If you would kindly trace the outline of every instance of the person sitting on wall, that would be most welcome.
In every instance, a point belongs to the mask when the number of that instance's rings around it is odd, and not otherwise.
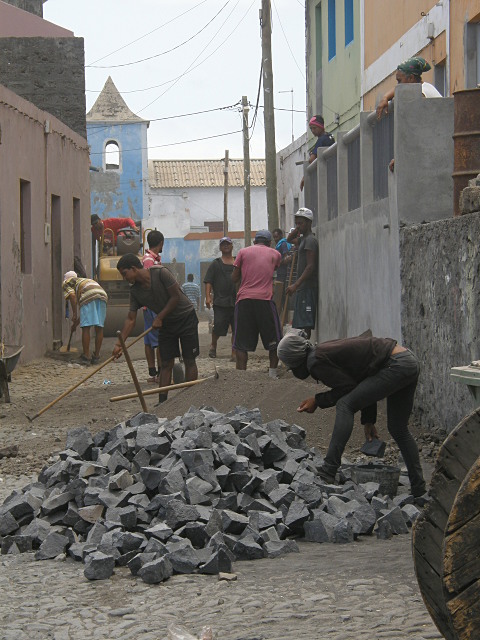
[[[104,236],[104,252],[107,253],[113,249],[113,247],[116,243],[118,232],[122,229],[131,228],[135,233],[139,233],[139,228],[132,218],[107,218],[103,220],[96,214],[91,214],[91,231],[96,241],[100,242],[103,234]],[[104,230],[111,230],[112,233],[109,232],[104,235]]]
[[[408,59],[402,63],[397,67],[396,76],[397,84],[422,83],[422,93],[423,97],[432,98],[442,97],[439,91],[431,84],[427,82],[422,82],[422,73],[430,70],[431,66],[424,58],[416,56]],[[377,119],[380,119],[384,114],[388,114],[388,105],[389,101],[393,100],[395,92],[395,87],[386,92],[378,104],[376,109]],[[394,172],[394,159],[392,159],[389,164],[390,171]]]
[[[335,425],[323,465],[319,470],[319,475],[325,482],[333,484],[344,450],[353,430],[355,413],[361,410],[361,420],[367,440],[379,437],[376,428],[377,401],[387,398],[387,429],[397,444],[407,467],[412,493],[418,505],[423,506],[426,500],[426,488],[417,445],[408,428],[408,423],[412,408],[420,369],[417,357],[408,349],[398,344],[394,339],[373,337],[370,330],[360,336],[334,340],[314,345],[307,340],[303,332],[287,334],[279,343],[277,352],[280,360],[300,379],[312,378],[325,384],[330,390],[321,392],[301,402],[296,411],[312,413],[318,408],[336,407]]]
[[[317,140],[314,146],[309,153],[309,165],[317,158],[318,149],[324,147],[328,147],[334,144],[335,140],[332,134],[325,131],[324,124],[324,118],[320,115],[314,115],[309,122],[309,128],[313,135],[317,137]],[[303,190],[304,186],[304,178],[302,178],[300,184],[300,189]]]

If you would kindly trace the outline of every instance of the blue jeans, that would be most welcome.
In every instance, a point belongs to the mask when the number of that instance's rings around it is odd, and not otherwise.
[[[419,372],[419,363],[412,351],[406,350],[390,357],[382,369],[375,374],[364,379],[350,392],[341,398],[336,404],[336,415],[334,428],[324,465],[326,471],[334,475],[340,465],[343,452],[353,430],[354,414],[358,411],[370,406],[383,399],[387,398],[387,429],[397,444],[405,462],[410,480],[412,494],[417,497],[425,493],[426,487],[420,462],[417,444],[408,429],[408,422],[412,409]]]

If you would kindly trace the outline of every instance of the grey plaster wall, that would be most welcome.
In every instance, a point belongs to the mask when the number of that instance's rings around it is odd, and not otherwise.
[[[400,222],[409,223],[420,223],[426,221],[438,220],[452,216],[453,210],[453,191],[454,147],[453,143],[454,123],[454,111],[453,98],[422,98],[421,84],[401,84],[396,87],[394,118],[395,173],[397,190],[397,203]]]
[[[279,225],[283,230],[288,231],[294,224],[294,214],[298,208],[304,206],[304,197],[305,191],[300,190],[300,185],[303,174],[303,162],[307,154],[307,137],[304,133],[292,143],[278,152],[277,153],[277,174],[278,200],[280,207]]]
[[[450,431],[473,407],[473,401],[466,387],[450,378],[450,367],[468,365],[473,360],[480,359],[480,253],[478,249],[478,239],[480,235],[480,212],[459,217],[400,229],[400,245],[402,300],[402,328],[404,344],[416,351],[422,365],[422,371],[417,389],[415,412],[426,426],[438,426]]]
[[[2,0],[5,2],[18,8],[29,12],[41,17],[43,17],[43,2],[46,0]]]
[[[86,139],[86,114],[84,63],[84,42],[82,38],[0,38],[0,83],[41,109],[53,115],[82,137]]]
[[[387,336],[399,339],[401,335],[400,318],[400,290],[398,236],[398,224],[390,218],[391,212],[386,199],[343,214],[334,220],[320,224],[316,231],[319,242],[319,298],[317,336],[320,341],[356,335],[369,328],[378,336]]]

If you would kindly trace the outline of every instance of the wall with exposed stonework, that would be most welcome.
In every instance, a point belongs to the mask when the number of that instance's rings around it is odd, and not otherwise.
[[[47,37],[16,38],[0,38],[0,83],[39,108],[53,115],[82,137],[86,139],[85,111],[84,42],[82,38],[66,37],[55,38]]]
[[[38,16],[43,17],[43,2],[46,0],[2,0],[5,2],[25,11],[32,13]]]
[[[480,359],[480,212],[462,216],[401,229],[400,236],[402,331],[404,343],[417,353],[422,365],[422,371],[417,389],[415,412],[426,426],[438,426],[450,431],[473,407],[473,401],[466,386],[452,380],[450,376],[450,367],[468,365],[473,360]]]

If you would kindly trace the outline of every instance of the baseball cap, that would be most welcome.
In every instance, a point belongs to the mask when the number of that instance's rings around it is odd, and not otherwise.
[[[310,209],[303,207],[302,207],[295,213],[294,217],[300,217],[313,221],[313,213]]]
[[[233,245],[233,242],[230,237],[225,236],[220,239],[219,244],[220,245],[224,242],[226,242]]]
[[[272,240],[272,236],[269,230],[263,229],[265,230],[260,230],[256,232],[255,239],[256,240],[260,238],[270,241]]]
[[[64,282],[70,280],[71,278],[75,278],[77,277],[77,273],[74,271],[69,271],[65,273],[63,279]]]

